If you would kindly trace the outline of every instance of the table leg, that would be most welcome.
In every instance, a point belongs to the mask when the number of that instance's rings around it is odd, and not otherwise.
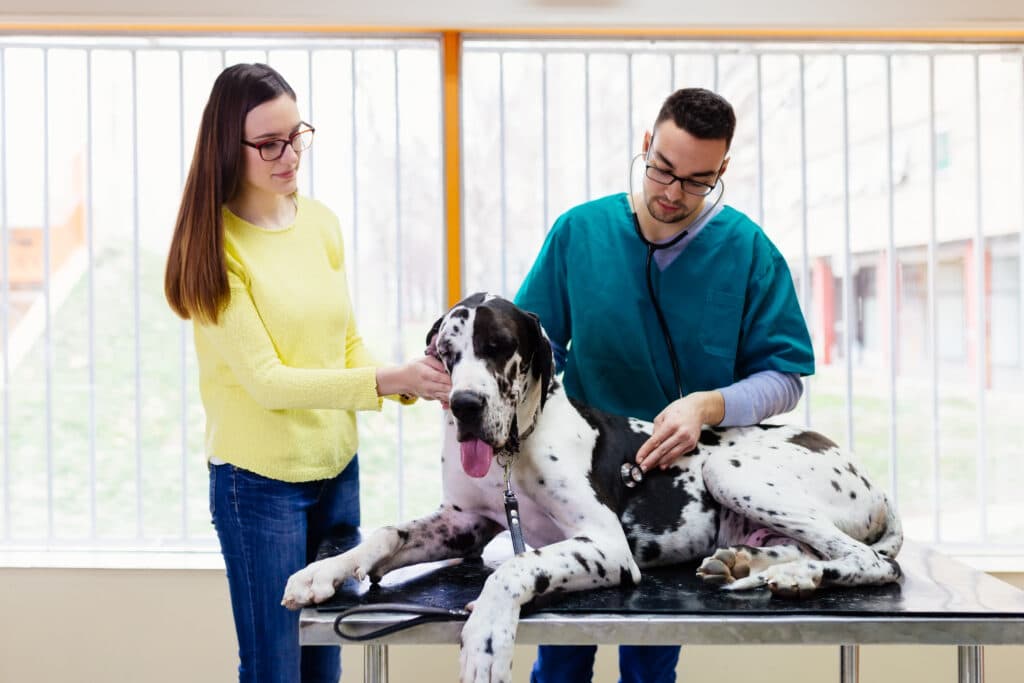
[[[364,683],[388,683],[388,646],[376,644],[369,644],[364,646]]]
[[[983,683],[984,679],[984,657],[983,646],[979,645],[962,645],[958,647],[958,679],[959,683]]]
[[[859,645],[840,645],[840,683],[858,683],[859,677]]]

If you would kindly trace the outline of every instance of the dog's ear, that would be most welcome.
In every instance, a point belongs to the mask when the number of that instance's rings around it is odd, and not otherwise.
[[[538,316],[532,312],[524,311],[533,323],[535,338],[535,351],[530,361],[531,371],[535,379],[539,380],[541,384],[541,408],[545,404],[554,370],[554,364],[552,348],[544,331]]]
[[[425,354],[437,357],[438,355],[436,350],[435,341],[441,325],[444,319],[444,316],[440,316],[433,324],[427,334],[425,339],[426,349]]]

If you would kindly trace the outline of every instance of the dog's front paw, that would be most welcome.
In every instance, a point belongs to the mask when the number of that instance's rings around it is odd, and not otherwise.
[[[355,567],[348,553],[338,556],[325,559],[311,564],[289,577],[284,593],[281,604],[289,609],[294,610],[312,604],[321,603],[334,595],[337,585],[354,574]]]
[[[460,646],[461,683],[512,683],[511,669],[519,609],[515,604],[507,605],[502,609],[486,605],[479,600],[471,606],[472,612],[461,633]]]

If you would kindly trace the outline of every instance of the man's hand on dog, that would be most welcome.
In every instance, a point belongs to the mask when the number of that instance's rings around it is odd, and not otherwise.
[[[653,420],[654,428],[652,436],[645,442],[637,452],[636,461],[644,472],[657,468],[667,469],[676,458],[690,451],[696,446],[704,424],[716,425],[724,418],[724,399],[719,391],[693,392],[671,403]]]

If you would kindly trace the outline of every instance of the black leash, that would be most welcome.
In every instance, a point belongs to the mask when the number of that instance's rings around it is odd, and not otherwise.
[[[518,555],[525,552],[525,545],[519,515],[518,501],[513,491],[509,487],[504,494],[504,503],[507,521],[513,547],[514,554]]]
[[[346,609],[335,618],[334,631],[342,639],[355,642],[360,642],[381,637],[425,623],[453,621],[466,621],[470,613],[463,609],[431,607],[412,603],[381,603],[377,604],[360,605]],[[345,632],[342,627],[342,622],[348,617],[359,614],[374,614],[376,613],[396,613],[417,615],[412,618],[362,634],[354,634]]]
[[[379,638],[425,623],[457,621],[466,621],[471,614],[468,610],[456,608],[441,608],[411,603],[381,603],[354,606],[343,611],[334,620],[334,631],[343,641],[360,642]],[[388,613],[409,614],[417,616],[372,631],[360,634],[347,633],[343,628],[343,621],[351,616],[361,614],[386,614]],[[530,604],[520,608],[520,617],[526,617],[541,611],[540,607]]]
[[[514,553],[518,555],[525,552],[525,544],[520,519],[518,501],[511,484],[511,470],[514,454],[518,453],[520,446],[520,437],[518,433],[518,421],[514,415],[509,438],[505,448],[497,456],[498,464],[503,468],[504,486],[504,507]],[[532,424],[523,437],[524,440],[532,431]]]
[[[518,501],[514,492],[511,486],[511,458],[508,458],[504,467],[505,471],[504,478],[505,482],[504,501],[504,506],[514,554],[518,555],[525,552],[525,544],[520,521]]]

